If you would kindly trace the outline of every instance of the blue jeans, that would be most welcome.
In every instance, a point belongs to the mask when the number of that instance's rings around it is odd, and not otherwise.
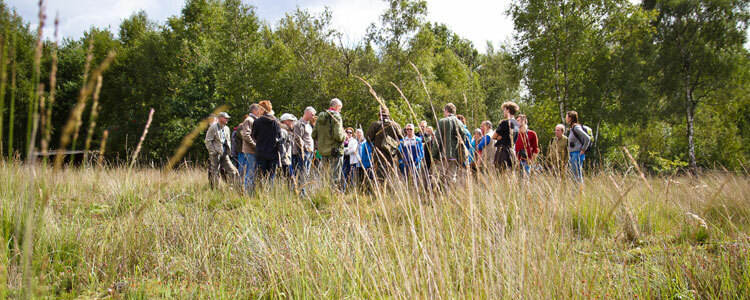
[[[249,194],[253,192],[254,187],[255,183],[255,179],[257,164],[257,160],[255,154],[245,153],[239,153],[239,159],[240,171],[243,175],[244,179],[244,183],[245,193]]]
[[[524,171],[526,176],[528,176],[530,173],[531,168],[529,164],[525,161],[521,160],[523,161],[520,161],[520,165],[521,167]]]
[[[292,155],[292,160],[293,176],[296,176],[297,183],[300,188],[300,191],[304,196],[305,192],[305,186],[309,177],[310,170],[313,157],[313,153],[305,153],[305,154]]]
[[[569,166],[575,180],[580,183],[583,183],[583,163],[585,159],[585,154],[581,154],[580,151],[570,152]]]

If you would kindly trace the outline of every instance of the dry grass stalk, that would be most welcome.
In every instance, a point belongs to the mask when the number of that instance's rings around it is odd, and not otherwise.
[[[364,83],[365,83],[368,88],[370,93],[375,99],[379,104],[381,108],[387,108],[387,106],[383,100],[378,95],[371,85],[363,78],[355,75],[356,79],[357,78]]]
[[[651,192],[653,192],[653,189],[642,171],[641,171],[639,166],[636,161],[632,156],[629,151],[626,147],[622,147],[625,153],[633,165],[636,170],[639,174],[640,177]]]
[[[46,4],[43,0],[39,0],[39,20],[36,39],[36,43],[34,55],[34,60],[32,78],[32,87],[30,91],[29,99],[31,99],[28,112],[27,133],[26,140],[28,150],[34,148],[28,146],[31,145],[33,121],[34,115],[38,113],[38,100],[37,96],[38,94],[36,89],[40,80],[40,73],[43,44],[43,27],[45,26],[46,14],[45,15]]]
[[[411,62],[409,62],[409,63],[417,73],[417,77],[418,79],[421,83],[426,94],[435,120],[435,123],[437,126],[438,122],[438,116],[435,109],[432,99],[426,84],[421,73],[415,64]],[[440,127],[438,126],[436,130],[437,130],[437,137],[441,139],[443,135],[440,131]],[[441,164],[444,169],[445,167],[444,162],[441,159]],[[445,157],[445,151],[443,148],[443,152],[441,157]]]
[[[7,39],[9,31],[7,27],[6,28],[4,35],[0,35],[0,157],[4,156],[3,155],[3,126],[4,120],[5,100],[7,77],[7,66],[9,62],[8,55],[8,44]]]
[[[405,102],[406,103],[411,115],[412,119],[412,123],[416,125],[417,126],[419,126],[418,121],[419,121],[415,114],[409,101],[405,96],[401,89],[394,83],[390,82],[392,86],[394,86],[399,93],[401,97]]]
[[[63,150],[67,147],[71,140],[71,135],[76,128],[76,124],[80,121],[81,116],[86,104],[87,99],[93,92],[96,82],[95,80],[88,80],[84,87],[80,90],[78,100],[71,113],[69,118],[62,131],[59,149]],[[111,51],[98,67],[93,71],[93,77],[97,78],[106,70],[114,58],[115,53]],[[54,169],[59,170],[62,164],[65,155],[61,154],[56,156]]]
[[[86,61],[84,68],[83,84],[86,85],[87,81],[88,82],[91,65],[93,61],[93,39],[89,39],[89,46],[87,50],[87,54]],[[77,142],[78,140],[80,127],[82,126],[82,120],[80,117],[75,124],[75,127],[73,133],[72,150],[77,150]],[[85,101],[89,101],[86,98]]]
[[[130,167],[131,169],[134,165],[136,161],[142,147],[142,143],[143,143],[147,135],[150,126],[153,119],[153,115],[155,111],[154,108],[150,109],[149,114],[144,130],[131,159]]]
[[[103,168],[103,161],[106,148],[106,143],[108,138],[108,134],[109,134],[108,130],[104,130],[102,134],[102,136],[98,158],[98,164],[99,168]]]
[[[16,46],[16,41],[17,39],[15,31],[12,36],[9,59],[10,59],[11,69],[11,93],[9,113],[8,144],[8,156],[10,161],[12,161],[14,151],[13,148],[14,131],[15,109],[15,102],[17,90],[16,75],[17,68],[15,56]]]
[[[98,76],[95,90],[93,94],[93,101],[91,110],[90,115],[90,121],[86,139],[84,147],[84,166],[89,162],[87,158],[95,128],[96,126],[96,121],[98,117],[99,109],[98,105],[99,101],[99,97],[102,85],[102,76]]]
[[[59,23],[59,12],[55,19],[55,32],[54,34],[55,40],[51,50],[51,57],[52,61],[49,80],[50,84],[50,89],[48,102],[48,106],[46,110],[46,126],[42,126],[43,130],[43,137],[41,143],[41,150],[46,164],[48,158],[49,142],[51,139],[51,127],[52,113],[54,105],[56,93],[56,78],[58,67],[58,45]]]
[[[216,115],[220,112],[226,110],[227,106],[223,105],[215,109],[212,115],[199,122],[196,126],[189,134],[184,137],[179,148],[176,151],[174,155],[170,158],[166,167],[164,168],[164,172],[170,172],[173,168],[185,154],[192,144],[193,140],[204,130],[209,126],[212,116]]]

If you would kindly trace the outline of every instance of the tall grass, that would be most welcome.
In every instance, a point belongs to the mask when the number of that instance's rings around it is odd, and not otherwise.
[[[203,169],[184,168],[168,173],[144,168],[129,174],[126,167],[97,171],[88,169],[59,171],[37,170],[39,220],[34,223],[32,267],[36,295],[97,297],[113,295],[141,298],[167,297],[188,298],[304,297],[495,298],[740,298],[750,292],[750,199],[750,183],[745,175],[710,173],[696,177],[648,178],[652,193],[638,176],[604,172],[590,177],[581,191],[571,182],[540,173],[528,180],[513,176],[492,174],[470,180],[465,186],[442,187],[435,193],[424,192],[412,185],[391,182],[382,192],[332,194],[326,182],[314,182],[310,198],[300,198],[278,179],[273,188],[261,183],[261,194],[248,198],[234,191],[210,190]],[[27,192],[29,167],[3,165],[0,170],[7,175],[0,181],[3,231],[8,241],[24,240],[16,227],[26,214],[18,196]],[[625,187],[631,188],[626,198],[642,236],[638,242],[627,240],[622,212],[608,214]],[[20,278],[11,247],[6,249],[9,295],[18,295]],[[705,221],[706,227],[696,224],[689,213]],[[50,199],[48,209],[40,205],[44,198]]]

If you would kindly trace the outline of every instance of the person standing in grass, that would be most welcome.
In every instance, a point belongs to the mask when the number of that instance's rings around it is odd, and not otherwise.
[[[481,157],[479,166],[478,166],[480,170],[487,170],[493,165],[493,161],[497,152],[492,139],[493,129],[493,124],[488,120],[482,122],[480,129],[483,135],[478,142],[476,147],[480,157]]]
[[[240,126],[239,131],[242,142],[242,149],[239,155],[239,162],[244,180],[244,189],[246,194],[252,194],[255,184],[255,177],[257,166],[257,161],[255,153],[256,147],[255,141],[252,137],[252,128],[254,122],[262,112],[261,108],[257,103],[250,104],[249,113]]]
[[[345,130],[346,137],[344,143],[344,149],[343,164],[342,168],[343,178],[344,190],[346,190],[346,187],[349,182],[350,178],[350,174],[352,166],[351,163],[351,156],[348,152],[348,146],[351,141],[354,140],[354,129],[348,126]]]
[[[306,190],[305,186],[307,183],[315,149],[314,141],[312,137],[313,128],[311,123],[317,111],[312,107],[307,107],[304,111],[303,116],[295,125],[293,129],[294,138],[294,147],[292,153],[292,157],[293,173],[296,179],[299,188],[302,195],[304,195]]]
[[[585,152],[588,148],[591,142],[589,135],[585,131],[583,127],[579,122],[577,111],[568,111],[566,115],[566,121],[570,127],[570,131],[568,137],[569,167],[574,178],[578,183],[583,183],[583,165],[585,158]]]
[[[520,126],[517,142],[515,144],[515,151],[521,168],[527,176],[530,174],[532,167],[539,152],[538,141],[536,133],[532,130],[528,129],[528,120],[526,115],[520,114],[516,119]]]
[[[557,174],[563,174],[563,172],[566,168],[567,164],[566,159],[567,161],[569,157],[568,148],[568,138],[564,134],[565,130],[565,126],[562,124],[558,124],[554,130],[555,137],[551,141],[547,157],[547,161],[550,168]]]
[[[274,116],[271,101],[265,100],[258,103],[264,113],[253,123],[252,132],[252,137],[256,142],[256,154],[258,169],[258,174],[264,178],[267,178],[272,186],[275,176],[275,172],[280,163],[281,146],[279,142],[282,137],[282,130],[280,124]]]
[[[388,107],[380,107],[379,119],[371,124],[367,133],[367,139],[373,143],[374,148],[373,159],[375,163],[375,167],[377,178],[382,182],[387,178],[389,174],[393,175],[397,174],[397,169],[399,157],[399,142],[403,137],[401,126],[390,118]]]
[[[231,184],[235,184],[238,176],[238,171],[230,161],[231,137],[229,127],[225,125],[231,117],[225,112],[218,113],[217,122],[210,125],[205,136],[204,143],[208,151],[209,157],[209,181],[212,188],[217,188],[220,176],[220,169],[224,169],[226,173],[227,179]]]
[[[402,154],[402,160],[403,164],[402,173],[408,177],[406,178],[412,178],[416,184],[420,176],[421,163],[424,157],[424,149],[422,141],[422,138],[415,135],[415,129],[413,124],[407,124],[404,128],[404,136],[399,147]]]
[[[465,164],[468,160],[468,149],[464,142],[467,138],[464,129],[464,125],[456,116],[456,107],[453,103],[449,103],[444,106],[444,117],[438,121],[438,143],[441,149],[440,153],[443,164],[443,168],[442,172],[447,180],[453,183],[457,182],[459,176],[465,170]]]
[[[314,129],[313,127],[312,137],[317,143],[318,151],[321,157],[322,167],[330,172],[330,177],[333,188],[340,192],[343,191],[342,178],[342,168],[344,151],[343,146],[346,136],[343,125],[343,121],[340,112],[343,107],[341,100],[335,98],[330,101],[329,109],[319,114]]]
[[[347,184],[347,188],[356,187],[361,177],[361,161],[360,152],[361,144],[363,140],[363,131],[360,129],[356,129],[354,136],[348,140],[347,146],[345,150],[345,155],[349,157],[349,170],[346,179]]]
[[[504,120],[500,122],[499,126],[494,133],[492,139],[497,141],[495,145],[498,148],[495,157],[495,165],[501,172],[513,167],[514,152],[513,145],[517,136],[519,125],[514,118],[519,109],[516,103],[509,101],[502,104],[501,108],[502,108]]]
[[[281,124],[281,131],[282,141],[280,146],[281,152],[280,159],[282,172],[290,181],[294,175],[292,164],[292,152],[294,145],[293,139],[294,135],[292,129],[295,125],[298,119],[293,115],[288,113],[284,113],[280,118]]]

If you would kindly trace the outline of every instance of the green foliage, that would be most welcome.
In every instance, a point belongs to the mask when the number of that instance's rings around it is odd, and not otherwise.
[[[181,12],[161,25],[149,19],[146,11],[137,12],[124,20],[116,30],[92,28],[79,40],[64,39],[59,48],[56,100],[52,113],[52,149],[58,146],[60,125],[65,123],[81,89],[88,45],[93,44],[93,67],[112,50],[118,55],[104,76],[99,118],[93,137],[95,149],[105,129],[109,132],[106,153],[111,161],[128,157],[141,135],[149,109],[155,108],[154,119],[143,147],[141,162],[163,163],[179,145],[183,137],[217,107],[228,104],[233,126],[241,122],[251,103],[270,99],[277,113],[301,114],[307,105],[322,111],[334,96],[344,101],[343,115],[346,126],[366,128],[377,117],[377,103],[357,75],[368,81],[391,109],[393,117],[398,123],[436,122],[445,103],[455,103],[471,128],[487,119],[498,125],[502,114],[500,107],[505,100],[519,103],[539,137],[543,152],[553,136],[553,126],[562,122],[565,110],[577,110],[583,123],[594,129],[596,151],[587,155],[587,162],[604,167],[627,168],[631,163],[623,161],[622,146],[631,147],[638,162],[654,173],[673,174],[685,168],[694,155],[697,166],[738,170],[750,165],[750,99],[750,53],[743,47],[748,19],[748,2],[743,0],[705,1],[647,1],[641,6],[625,0],[590,1],[520,0],[513,2],[507,13],[514,20],[515,40],[497,48],[488,43],[485,54],[444,24],[427,22],[428,3],[421,0],[389,0],[377,24],[373,23],[364,38],[347,40],[331,26],[332,10],[316,14],[300,9],[289,12],[274,25],[258,18],[253,7],[238,0],[187,0]],[[15,58],[19,91],[12,124],[3,127],[26,131],[32,83],[34,32],[0,0],[0,21],[18,41]],[[52,41],[44,43],[41,82],[48,87]],[[198,136],[186,155],[189,161],[203,162],[206,154]],[[15,135],[12,146],[17,153],[25,142],[23,135]],[[426,84],[428,95],[411,63],[415,64]],[[88,123],[87,107],[81,122]],[[6,93],[5,104],[10,102],[10,93]],[[685,90],[686,77],[691,88]]]

